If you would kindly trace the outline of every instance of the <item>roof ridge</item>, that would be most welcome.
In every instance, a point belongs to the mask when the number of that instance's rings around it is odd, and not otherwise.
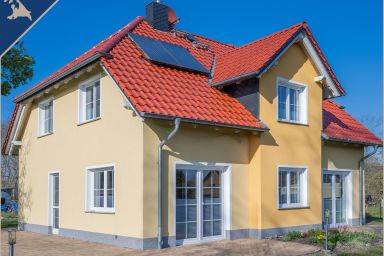
[[[236,51],[252,45],[255,43],[268,39],[271,37],[284,32],[290,29],[292,29],[296,27],[298,28],[307,26],[307,24],[304,20],[303,22],[298,23],[286,28],[282,29],[271,34],[269,34],[263,37],[250,42],[245,44],[230,51],[222,54],[218,55],[218,57],[223,57],[228,55]]]
[[[202,38],[206,40],[218,43],[226,46],[231,47],[234,49],[238,48],[235,45],[227,43],[222,42],[215,39],[209,38],[205,36],[202,36],[202,35],[190,32],[188,32],[195,36]]]

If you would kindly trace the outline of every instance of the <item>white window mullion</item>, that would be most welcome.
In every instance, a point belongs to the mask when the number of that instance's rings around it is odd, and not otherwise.
[[[287,174],[287,204],[290,205],[290,171],[288,171]]]
[[[107,207],[107,190],[108,178],[107,171],[104,171],[104,189],[103,187],[104,193],[104,197],[103,199],[104,203],[104,207]]]

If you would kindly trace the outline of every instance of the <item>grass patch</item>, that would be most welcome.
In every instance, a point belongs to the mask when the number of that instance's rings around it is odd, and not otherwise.
[[[353,252],[343,252],[336,254],[339,256],[382,256],[383,254],[383,247],[381,246],[371,246],[364,249],[357,250]]]
[[[384,217],[380,217],[380,206],[373,206],[371,207],[367,207],[366,212],[366,223],[374,224],[378,224],[383,223],[383,218]],[[382,216],[383,216],[384,212],[382,212]]]
[[[361,232],[343,232],[339,233],[339,241],[340,243],[350,245],[356,247],[363,247],[372,243],[377,239],[377,236],[372,232],[363,231]]]

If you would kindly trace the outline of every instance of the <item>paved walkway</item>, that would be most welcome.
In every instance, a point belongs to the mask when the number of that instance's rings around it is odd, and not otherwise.
[[[221,241],[196,245],[188,245],[160,250],[148,250],[142,251],[88,242],[57,236],[42,235],[28,232],[19,231],[17,234],[17,243],[15,246],[15,256],[49,256],[53,255],[58,256],[90,256],[133,256],[156,255],[164,256],[169,255],[196,255],[200,256],[221,255],[266,255],[270,256],[307,255],[318,251],[317,247],[289,242],[270,240],[245,239],[229,241]],[[6,231],[2,231],[2,238],[1,255],[8,255],[7,239],[8,235]]]

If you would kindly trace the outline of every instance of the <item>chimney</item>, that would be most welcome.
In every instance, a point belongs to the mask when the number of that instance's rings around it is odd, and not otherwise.
[[[146,6],[146,19],[150,24],[155,29],[167,32],[173,29],[178,20],[179,20],[173,10],[166,5],[161,3],[160,4],[160,0],[154,0]]]

